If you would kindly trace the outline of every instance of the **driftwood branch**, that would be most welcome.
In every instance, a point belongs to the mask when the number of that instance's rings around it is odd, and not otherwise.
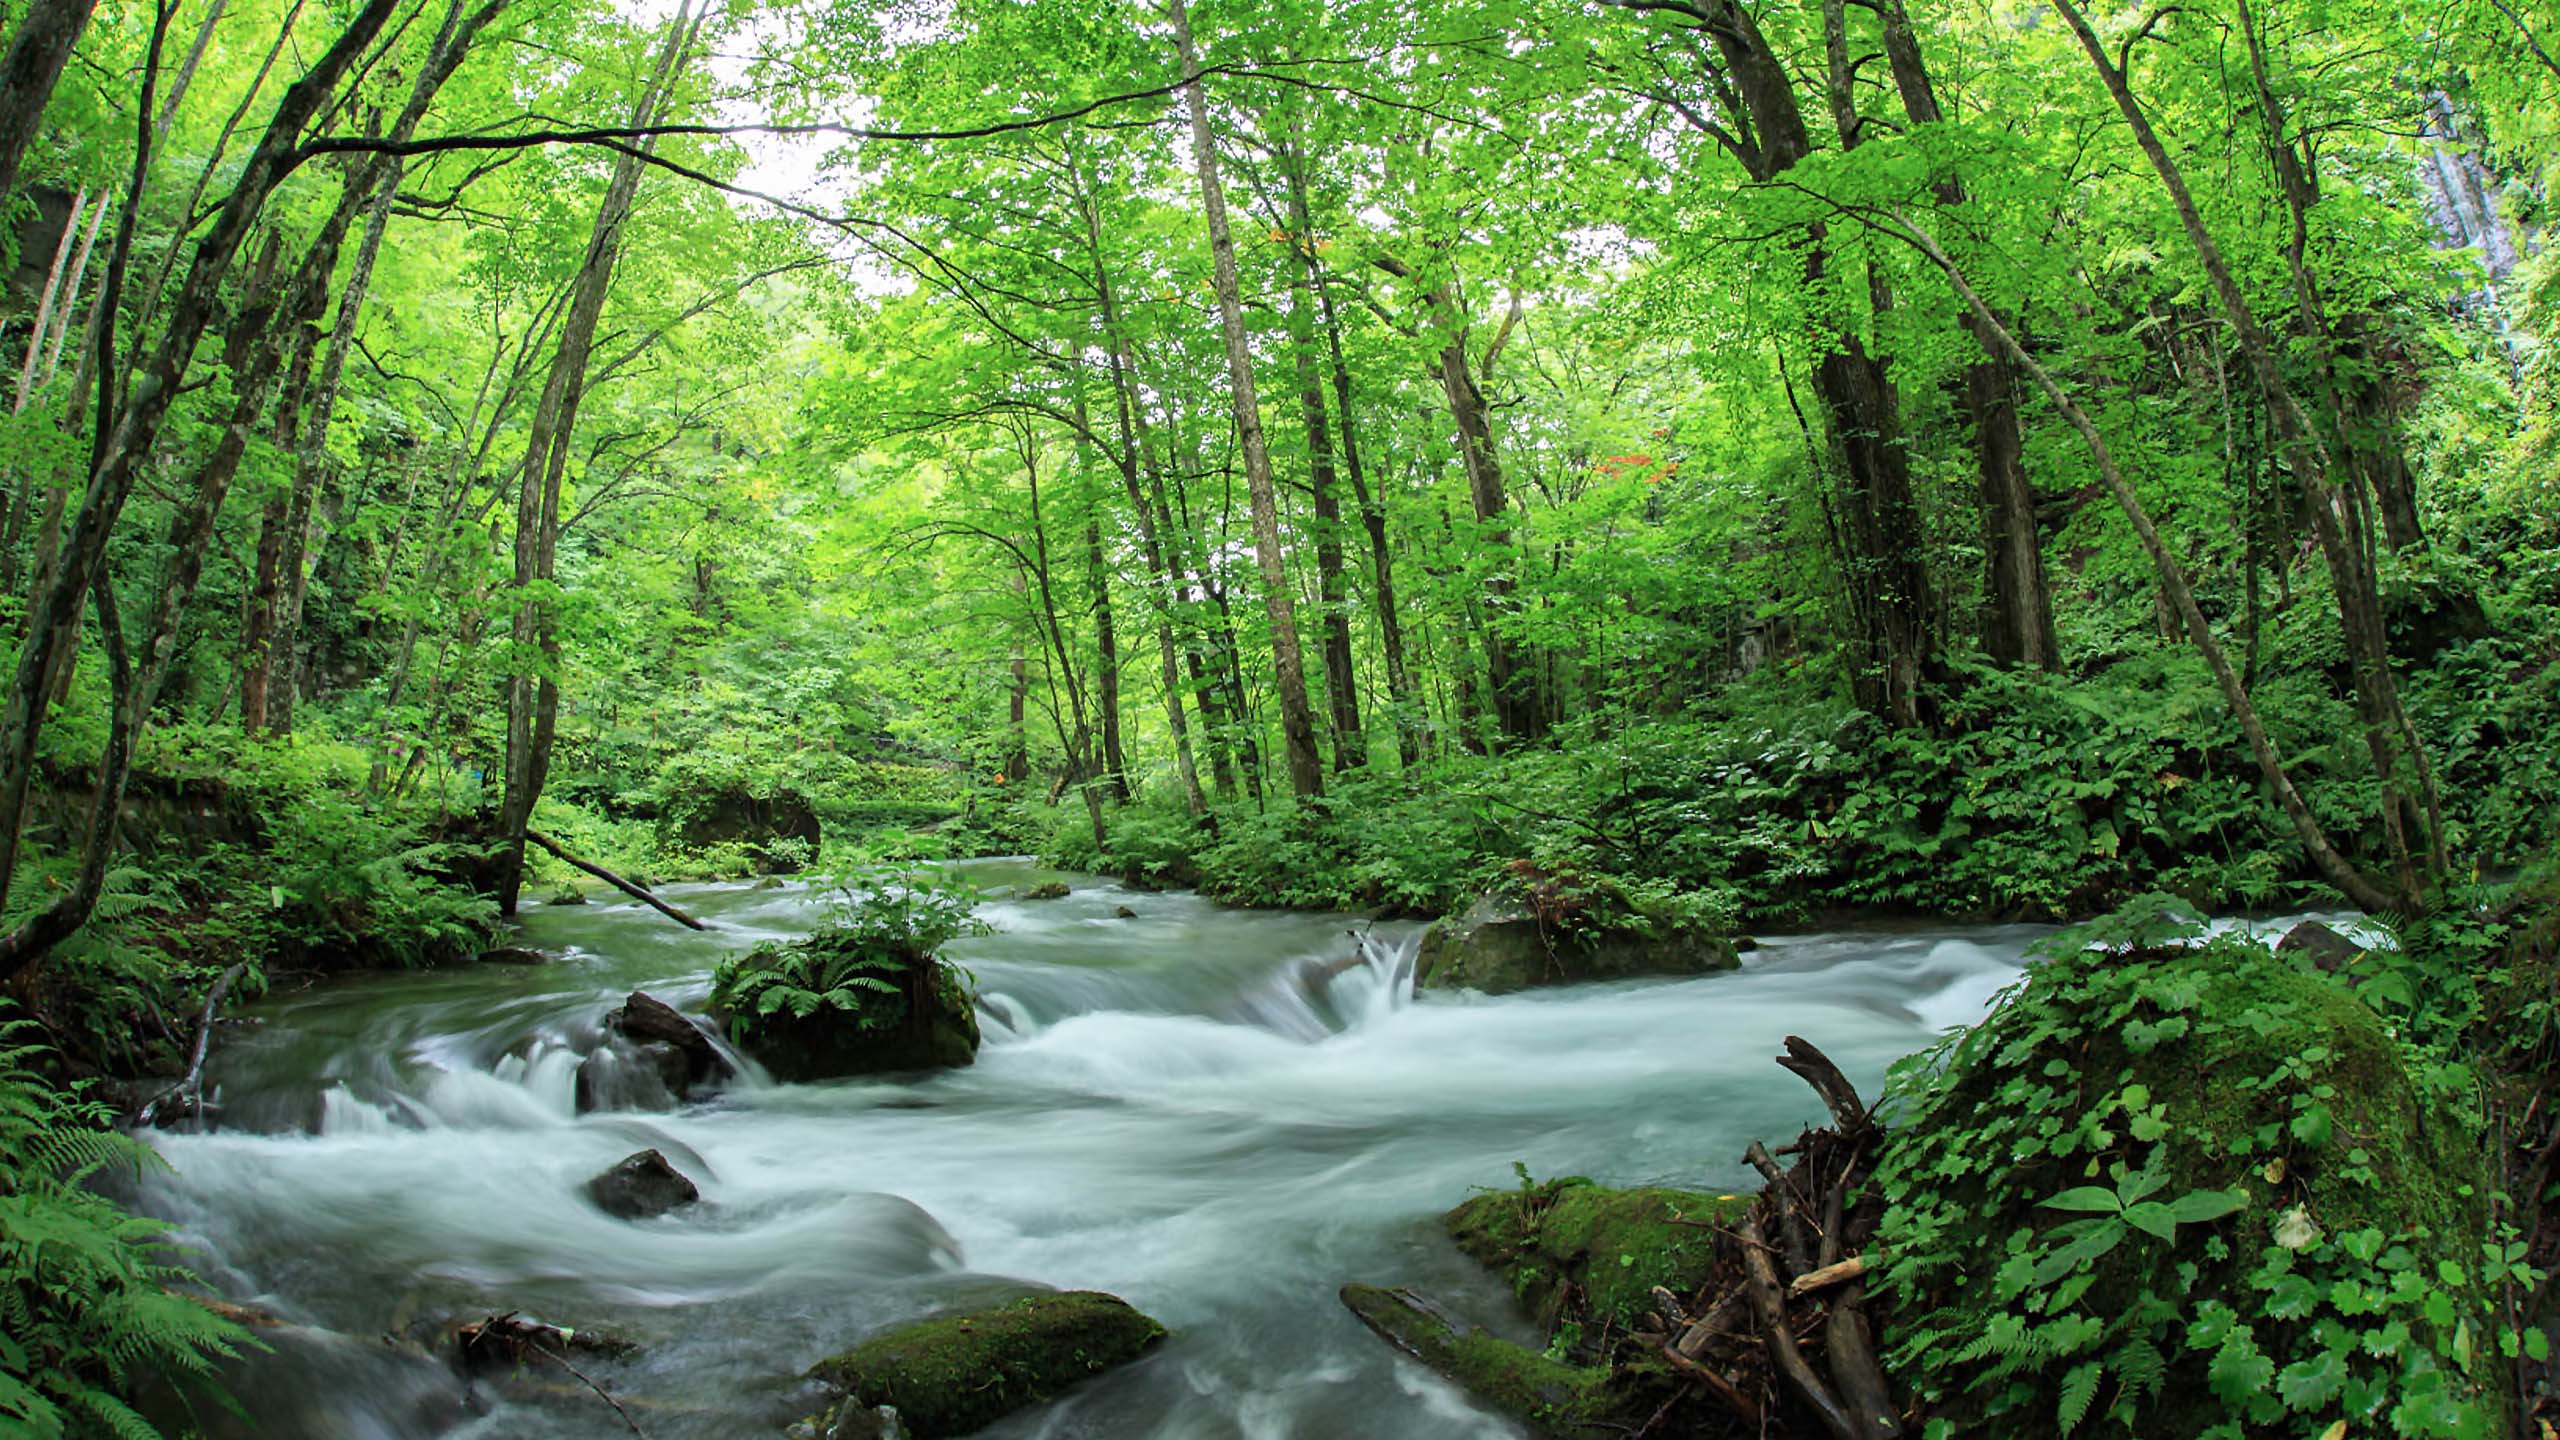
[[[150,1125],[163,1105],[174,1098],[186,1097],[186,1109],[201,1109],[201,1086],[203,1070],[207,1060],[214,1018],[220,1002],[245,969],[245,964],[235,964],[222,973],[208,993],[200,1018],[188,1069],[178,1083],[146,1103],[136,1115],[137,1125]]]
[[[548,836],[528,829],[525,838],[573,867],[605,881],[625,893],[692,929],[702,931],[710,928],[707,924],[657,896],[647,889],[601,866],[574,855]]]

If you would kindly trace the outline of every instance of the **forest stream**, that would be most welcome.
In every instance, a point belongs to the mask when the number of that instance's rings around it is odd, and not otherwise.
[[[1167,1323],[1175,1337],[1151,1357],[986,1432],[1001,1437],[1461,1437],[1513,1432],[1370,1337],[1334,1298],[1344,1280],[1420,1283],[1498,1325],[1509,1297],[1446,1242],[1434,1218],[1473,1189],[1574,1172],[1613,1182],[1742,1183],[1741,1149],[1819,1119],[1811,1093],[1769,1063],[1783,1034],[1814,1037],[1871,1095],[1891,1061],[1969,1019],[2015,976],[2040,927],[1878,928],[1769,940],[1724,977],[1586,986],[1503,998],[1410,996],[1417,926],[1336,915],[1221,909],[1190,893],[1143,893],[1080,875],[1064,900],[1009,899],[1059,872],[992,860],[966,866],[997,932],[949,947],[977,978],[987,1042],[975,1067],[908,1082],[780,1086],[750,1078],[676,1113],[576,1113],[573,1078],[607,1011],[636,987],[698,1011],[722,950],[807,932],[822,913],[809,886],[678,885],[667,892],[716,926],[700,936],[624,900],[530,911],[521,938],[566,957],[542,968],[486,966],[335,982],[256,1005],[216,1060],[219,1129],[157,1137],[175,1170],[153,1182],[146,1207],[177,1221],[216,1286],[292,1321],[237,1389],[266,1440],[629,1435],[622,1417],[565,1374],[480,1384],[469,1415],[451,1371],[369,1338],[506,1309],[639,1342],[630,1358],[582,1365],[654,1440],[770,1434],[816,1406],[799,1373],[886,1323],[1039,1285],[1111,1290]],[[704,1204],[638,1224],[606,1216],[582,1194],[589,1177],[650,1146],[701,1182]]]

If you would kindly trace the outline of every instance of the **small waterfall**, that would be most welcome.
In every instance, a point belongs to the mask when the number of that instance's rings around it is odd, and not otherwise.
[[[1359,1028],[1379,1022],[1414,1003],[1416,984],[1416,963],[1424,929],[1416,928],[1391,939],[1381,939],[1374,929],[1355,932],[1354,939],[1365,968],[1336,978],[1336,989],[1350,990],[1364,984],[1367,992],[1350,1028]]]
[[[1349,952],[1299,961],[1240,999],[1236,1017],[1247,1023],[1297,1039],[1312,1041],[1365,1028],[1412,1004],[1415,966],[1421,930],[1382,936],[1373,928],[1348,932]]]

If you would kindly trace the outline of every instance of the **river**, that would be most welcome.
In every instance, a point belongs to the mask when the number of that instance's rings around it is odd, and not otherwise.
[[[1415,927],[1327,915],[1232,910],[1009,862],[970,864],[996,933],[950,946],[981,986],[987,1040],[975,1067],[912,1080],[784,1086],[747,1081],[674,1113],[575,1113],[572,1078],[605,1013],[636,987],[698,1013],[720,953],[810,929],[822,913],[808,886],[676,885],[667,892],[716,926],[698,935],[621,898],[531,910],[519,940],[565,957],[546,967],[487,966],[342,980],[260,1002],[217,1054],[217,1128],[155,1137],[173,1168],[150,1182],[145,1206],[175,1222],[209,1285],[293,1321],[235,1380],[248,1421],[215,1431],[278,1440],[603,1440],[632,1432],[582,1384],[554,1372],[465,1393],[449,1369],[368,1338],[509,1309],[639,1342],[629,1358],[580,1363],[654,1440],[770,1435],[815,1404],[799,1373],[885,1323],[1038,1285],[1116,1292],[1167,1324],[1174,1338],[1146,1359],[986,1432],[989,1436],[1185,1440],[1345,1437],[1412,1440],[1514,1433],[1368,1335],[1333,1298],[1342,1282],[1414,1283],[1492,1321],[1507,1296],[1440,1237],[1435,1217],[1478,1187],[1515,1186],[1515,1166],[1618,1183],[1741,1186],[1748,1140],[1789,1138],[1821,1115],[1811,1092],[1770,1062],[1787,1033],[1813,1039],[1872,1096],[1889,1062],[1972,1018],[2016,974],[2035,927],[1875,930],[1768,940],[1735,973],[1691,981],[1617,983],[1495,999],[1406,993]],[[583,1182],[630,1152],[654,1145],[701,1184],[703,1203],[645,1223],[611,1219],[584,1198]],[[1052,877],[1076,885],[1064,900],[1011,899]]]

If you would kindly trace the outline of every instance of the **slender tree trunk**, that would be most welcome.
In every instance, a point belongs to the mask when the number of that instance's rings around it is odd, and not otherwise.
[[[1424,705],[1413,684],[1408,667],[1383,495],[1370,488],[1359,451],[1352,383],[1328,286],[1319,272],[1315,290],[1326,333],[1336,411],[1340,419],[1344,464],[1368,539],[1371,554],[1373,607],[1379,620],[1382,657],[1393,707],[1400,762],[1408,769],[1419,763],[1425,718]]]
[[[514,582],[518,597],[513,625],[514,671],[508,682],[507,739],[500,830],[503,852],[497,897],[501,914],[514,915],[522,883],[525,834],[547,778],[550,747],[557,721],[559,648],[554,604],[537,590],[554,584],[561,492],[596,332],[644,167],[638,154],[618,153],[573,291],[545,387],[536,409],[518,494],[514,548]],[[633,111],[633,127],[645,126],[662,111],[699,27],[688,0],[670,23],[667,39]]]
[[[1270,626],[1285,748],[1293,789],[1302,802],[1323,796],[1324,779],[1297,632],[1293,600],[1284,567],[1271,462],[1261,424],[1248,335],[1244,323],[1236,258],[1185,0],[1172,0],[1170,13],[1184,76],[1193,154],[1209,228],[1214,276],[1230,375],[1232,405],[1245,464],[1257,562]]]
[[[1118,645],[1099,520],[1088,521],[1086,536],[1090,581],[1094,596],[1097,664],[1096,669],[1097,707],[1101,730],[1103,767],[1102,784],[1113,799],[1125,804],[1131,799],[1119,712],[1120,694]]]
[[[1281,148],[1295,261],[1288,320],[1307,447],[1316,544],[1319,621],[1337,773],[1367,764],[1367,744],[1360,714],[1341,538],[1342,528],[1334,454],[1315,339],[1314,293],[1321,284],[1303,159],[1293,133]]]
[[[2440,877],[2449,868],[2431,765],[2398,700],[2360,508],[2331,483],[2332,457],[2293,396],[2272,342],[2242,293],[2217,242],[2205,225],[2183,175],[2130,90],[2129,82],[2073,0],[2055,0],[2167,191],[2267,401],[2285,464],[2303,490],[2316,536],[2327,559],[2354,679],[2357,706],[2384,795],[2383,823],[2398,873],[2400,903],[2414,911],[2426,908],[2430,887],[2420,874],[2421,854],[2429,874]],[[2316,296],[2301,294],[2307,309],[2316,309]],[[2295,267],[2298,292],[2306,277]]]

